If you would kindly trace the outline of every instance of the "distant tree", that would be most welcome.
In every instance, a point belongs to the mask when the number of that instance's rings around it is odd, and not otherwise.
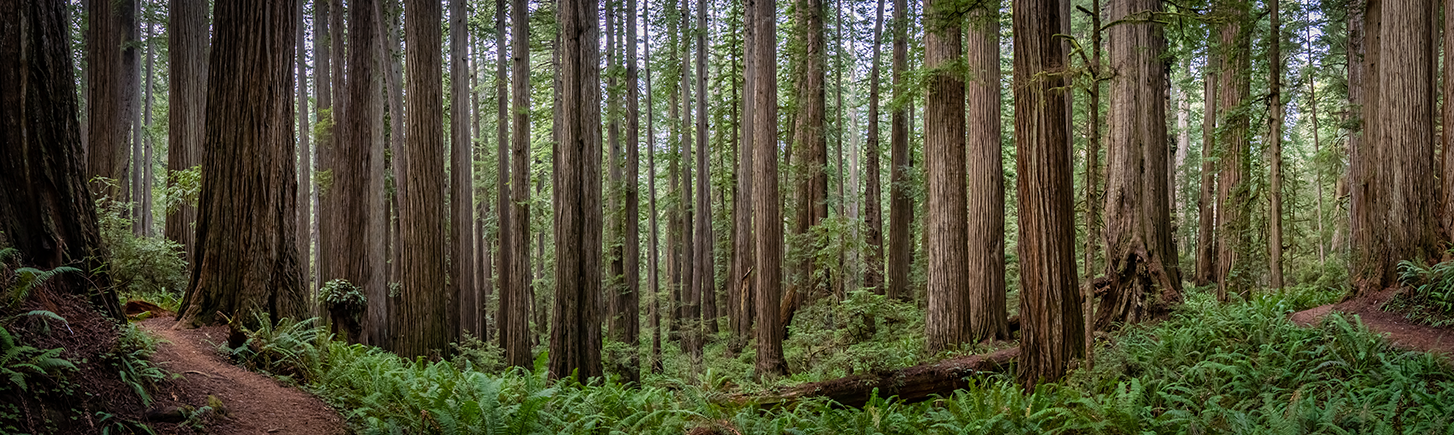
[[[623,186],[625,203],[623,258],[625,289],[618,297],[617,305],[621,307],[622,328],[623,332],[621,340],[631,346],[628,380],[638,382],[640,371],[638,345],[639,341],[640,261],[639,171],[640,91],[638,84],[637,29],[636,0],[625,0],[626,4],[626,94],[627,126],[625,135],[626,151],[626,167],[625,182]]]
[[[894,299],[903,299],[909,297],[908,286],[910,267],[913,253],[911,235],[914,201],[910,191],[912,158],[909,151],[909,123],[908,104],[899,104],[894,106],[891,118],[890,147],[891,160],[888,277],[885,295]],[[892,23],[894,35],[892,69],[893,101],[904,101],[907,97],[909,74],[907,57],[908,21],[907,0],[894,0],[894,10]]]
[[[1282,141],[1285,112],[1281,91],[1282,70],[1286,61],[1282,58],[1280,46],[1282,40],[1279,1],[1271,1],[1267,3],[1270,11],[1270,33],[1268,38],[1269,78],[1269,103],[1270,122],[1268,142],[1270,158],[1268,228],[1268,256],[1270,272],[1269,285],[1272,289],[1282,290],[1284,285],[1283,254],[1283,172]]]
[[[600,100],[598,4],[594,1],[562,0],[558,4],[557,18],[561,31],[561,61],[559,65],[561,117],[557,118],[559,138],[554,166],[555,241],[565,249],[557,249],[555,265],[556,291],[551,321],[549,370],[553,378],[576,376],[582,380],[602,376],[601,333],[598,306],[601,281],[600,247],[602,233]]]
[[[309,115],[309,96],[307,78],[307,69],[306,28],[304,24],[304,1],[298,1],[295,16],[297,30],[295,39],[297,78],[297,92],[295,97],[297,108],[298,139],[297,158],[298,187],[297,204],[297,242],[304,289],[316,288],[312,285],[313,275],[309,258],[311,250],[312,194],[313,190],[312,171],[313,165],[310,140],[312,131]],[[189,3],[185,1],[173,1],[174,7],[178,3]],[[197,5],[201,2],[189,2]]]
[[[925,235],[928,264],[927,271],[926,346],[931,353],[955,348],[961,344],[973,342],[970,320],[968,233],[965,162],[966,132],[965,76],[949,67],[963,59],[962,19],[956,18],[953,3],[946,4],[936,0],[926,0],[925,5],[925,68],[930,71],[925,83],[925,157],[927,186]],[[974,103],[985,104],[983,98]]]
[[[442,210],[445,178],[442,113],[442,6],[439,1],[406,0],[404,17],[407,67],[407,134],[401,160],[405,195],[400,196],[400,236],[410,242],[401,247],[400,290],[395,312],[394,352],[407,357],[421,356],[446,350],[457,328],[449,323],[451,307],[455,302],[445,283],[444,214]]]
[[[797,0],[798,38],[803,50],[796,87],[796,109],[792,131],[792,152],[796,154],[798,165],[794,170],[794,195],[796,200],[794,226],[794,236],[804,244],[794,247],[798,263],[793,266],[791,279],[783,297],[780,319],[784,328],[791,324],[795,311],[811,298],[819,295],[828,288],[827,271],[821,269],[815,258],[822,245],[810,233],[827,218],[827,192],[826,79],[826,56],[823,0]]]
[[[22,264],[45,269],[68,266],[95,273],[75,273],[58,275],[56,289],[87,298],[106,315],[116,319],[124,318],[108,277],[101,267],[108,258],[100,239],[94,203],[86,183],[87,171],[81,142],[75,76],[70,46],[70,22],[67,16],[68,2],[57,0],[0,0],[0,35],[0,58],[12,60],[0,63],[0,246],[17,249]]]
[[[864,287],[869,288],[880,294],[884,292],[882,209],[881,203],[882,193],[880,167],[880,64],[883,29],[884,0],[878,0],[875,15],[872,45],[872,59],[870,68],[867,129],[864,153],[866,157],[865,165],[866,177],[865,195],[864,234],[866,252]]]
[[[1218,86],[1219,55],[1208,52],[1202,71],[1204,83],[1201,161],[1199,191],[1197,206],[1198,220],[1195,272],[1193,282],[1200,287],[1218,280],[1217,273],[1217,236],[1215,232],[1216,222],[1217,163],[1215,159],[1216,154],[1217,98]]]
[[[706,336],[715,336],[718,331],[717,325],[715,277],[713,216],[711,203],[709,160],[707,111],[708,107],[707,76],[707,9],[706,0],[697,0],[696,63],[696,94],[698,98],[696,125],[697,193],[695,235],[695,252],[694,292],[699,305],[699,319],[703,323],[700,333]]]
[[[97,185],[91,190],[97,195],[123,200],[129,181],[127,169],[130,123],[125,108],[129,107],[128,97],[128,84],[122,59],[123,43],[127,34],[122,11],[134,6],[132,1],[98,1],[86,2],[89,27],[86,33],[88,85],[87,115],[89,138],[84,151],[87,161],[87,178],[104,177],[115,181],[111,186]]]
[[[294,0],[255,5],[219,1],[214,12],[214,42],[210,52],[206,119],[236,121],[207,123],[205,128],[203,176],[198,209],[196,264],[178,315],[179,325],[193,326],[226,321],[215,316],[220,313],[245,324],[255,323],[259,314],[274,322],[284,317],[299,318],[308,312],[296,245],[296,193],[292,94],[296,23]]]
[[[1084,324],[1074,256],[1074,234],[1070,156],[1071,141],[1063,103],[1068,91],[1065,77],[1068,61],[1064,46],[1055,38],[1062,13],[1058,0],[1014,0],[1013,35],[1017,185],[1020,206],[1018,214],[1022,333],[1018,376],[1028,390],[1040,382],[1058,379],[1066,373],[1072,360],[1084,356]]]
[[[511,102],[513,110],[511,137],[509,201],[501,200],[501,214],[509,209],[509,227],[501,226],[506,235],[501,238],[502,266],[500,274],[509,278],[502,280],[497,321],[501,328],[501,343],[506,352],[507,361],[513,366],[530,367],[533,360],[528,316],[531,299],[529,240],[530,162],[530,88],[529,37],[530,33],[528,4],[526,0],[512,0],[510,9],[511,19]],[[499,72],[502,76],[505,70],[502,66]],[[499,195],[507,195],[503,189]]]
[[[473,146],[469,126],[469,82],[467,77],[469,69],[467,18],[468,13],[465,0],[450,0],[450,75],[451,79],[450,118],[450,238],[450,284],[454,290],[459,328],[458,334],[467,333],[475,337],[481,337],[480,313],[481,307],[474,279],[475,263],[473,241],[478,235],[474,234],[473,163]]]
[[[744,7],[742,50],[743,79],[740,130],[741,142],[736,158],[736,193],[733,204],[733,251],[731,271],[728,278],[730,300],[728,310],[731,315],[732,338],[728,344],[728,351],[734,353],[744,348],[752,336],[755,307],[754,303],[755,297],[754,277],[756,273],[753,225],[753,191],[754,187],[753,166],[753,110],[754,80],[751,73],[753,58],[752,50],[755,31],[753,9]]]
[[[169,41],[168,144],[168,169],[174,171],[185,170],[201,164],[203,151],[205,104],[207,85],[208,11],[206,2],[171,0],[168,13],[169,25]],[[183,203],[168,211],[164,232],[165,237],[181,244],[189,264],[194,264],[196,208],[194,204]]]

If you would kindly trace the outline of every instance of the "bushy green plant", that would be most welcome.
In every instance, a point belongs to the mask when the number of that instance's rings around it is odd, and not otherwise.
[[[485,341],[466,332],[462,334],[459,342],[450,344],[454,350],[456,366],[461,370],[473,370],[488,373],[497,373],[506,367],[504,351],[495,341]]]
[[[334,279],[329,281],[319,290],[318,299],[328,310],[332,311],[336,310],[348,313],[362,313],[367,305],[367,299],[363,289],[343,279]]]
[[[23,391],[29,391],[29,385],[32,377],[58,377],[69,371],[76,371],[76,365],[58,356],[64,349],[39,349],[20,342],[4,325],[0,325],[0,376],[8,381],[0,391],[6,391],[13,387]]]
[[[134,325],[126,324],[122,328],[115,347],[102,358],[116,369],[122,382],[129,386],[141,399],[144,405],[150,405],[153,400],[148,392],[167,377],[166,372],[151,362],[150,358],[155,352],[156,338],[137,329]]]
[[[279,376],[308,383],[317,372],[322,362],[318,347],[319,343],[326,342],[330,337],[316,322],[316,318],[299,321],[288,318],[280,319],[275,326],[263,314],[258,314],[255,322],[258,326],[254,329],[243,328],[242,332],[246,338],[244,343],[233,349],[222,349],[236,362],[251,369],[263,371]]]
[[[118,295],[124,299],[138,299],[150,301],[168,310],[176,311],[180,296],[187,282],[187,266],[181,245],[162,236],[137,236],[132,232],[131,205],[104,198],[96,201],[101,239],[110,254],[106,270],[116,287]]]
[[[1415,322],[1438,326],[1454,325],[1454,262],[1445,262],[1425,266],[1421,261],[1406,261],[1399,262],[1400,282],[1405,288],[1387,304],[1384,308],[1405,313],[1405,317]]]

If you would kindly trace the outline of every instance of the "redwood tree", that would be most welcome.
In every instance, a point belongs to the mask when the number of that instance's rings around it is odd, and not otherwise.
[[[1218,299],[1225,301],[1230,290],[1241,293],[1248,292],[1253,284],[1251,271],[1244,256],[1250,252],[1252,239],[1250,223],[1251,200],[1250,169],[1249,113],[1241,107],[1248,99],[1250,91],[1250,36],[1244,23],[1248,18],[1250,6],[1247,0],[1221,0],[1214,8],[1223,20],[1218,29],[1220,60],[1216,63],[1221,67],[1218,78],[1217,101],[1219,160],[1217,210]]]
[[[795,119],[792,142],[798,165],[794,170],[796,211],[794,234],[802,245],[794,247],[798,262],[794,267],[794,273],[782,302],[781,320],[784,328],[791,323],[795,311],[811,297],[827,290],[827,270],[821,270],[815,257],[822,246],[817,237],[810,234],[827,216],[827,155],[825,83],[826,79],[826,62],[823,0],[798,0],[799,31],[797,35],[803,45],[802,64],[796,68],[801,72],[795,85],[797,93]]]
[[[1064,81],[1068,60],[1062,43],[1055,38],[1062,13],[1057,0],[1014,0],[1013,35],[1015,113],[1019,241],[1018,245],[1021,273],[1021,301],[1022,333],[1019,377],[1029,390],[1038,382],[1058,379],[1066,373],[1072,359],[1084,356],[1084,324],[1074,256],[1074,234],[1069,126],[1066,120],[1065,100],[1068,89]]]
[[[529,323],[531,287],[529,269],[530,136],[529,43],[529,12],[526,0],[513,0],[511,4],[511,102],[513,109],[510,158],[511,162],[509,194],[510,201],[501,201],[501,213],[509,210],[509,228],[501,227],[506,235],[501,238],[502,264],[501,275],[510,277],[502,282],[497,320],[501,328],[501,343],[506,352],[507,361],[513,366],[530,367],[533,361]],[[499,194],[507,195],[503,189]]]
[[[74,71],[69,44],[70,24],[66,13],[68,2],[57,0],[0,0],[0,34],[0,57],[11,60],[0,64],[0,246],[18,250],[21,264],[47,269],[68,265],[86,271],[100,271],[106,257],[98,231],[94,202],[86,183],[87,174],[80,135]],[[106,314],[115,319],[124,318],[105,272],[61,274],[55,287],[87,298]]]
[[[332,142],[332,182],[327,194],[334,213],[326,223],[336,235],[327,268],[321,271],[321,282],[343,278],[364,290],[368,300],[368,334],[366,339],[363,330],[349,331],[346,339],[378,345],[380,341],[377,335],[382,329],[377,313],[385,309],[387,290],[384,250],[386,209],[384,201],[383,92],[380,50],[370,48],[380,45],[379,6],[377,0],[356,0],[347,8],[350,41],[356,49],[348,50],[347,74],[340,93],[340,109],[336,113],[337,126]]]
[[[254,5],[230,2],[217,2],[214,14],[215,43],[210,52],[206,119],[231,121],[205,124],[203,177],[198,208],[196,264],[179,313],[179,325],[192,326],[222,322],[219,313],[248,325],[267,315],[270,322],[286,317],[299,318],[308,312],[296,244],[296,187],[292,98],[296,21],[294,0]]]
[[[445,284],[444,218],[441,206],[444,202],[444,155],[442,121],[442,15],[440,1],[405,0],[407,132],[401,160],[405,195],[399,196],[400,236],[410,242],[401,247],[400,290],[395,312],[393,350],[404,357],[420,356],[447,349],[456,328],[448,323],[452,297]]]
[[[878,0],[875,15],[872,45],[872,62],[870,67],[867,128],[864,153],[866,157],[865,165],[866,177],[864,226],[864,240],[866,247],[864,286],[882,294],[884,290],[882,215],[881,199],[882,195],[880,168],[880,65],[883,25],[884,0]]]
[[[909,152],[909,127],[908,104],[896,104],[891,115],[890,147],[891,159],[891,175],[889,233],[888,277],[885,295],[890,298],[901,299],[908,297],[909,270],[912,258],[911,226],[913,219],[914,200],[910,191],[912,158]],[[892,70],[893,101],[904,101],[907,97],[909,78],[907,55],[908,21],[907,0],[894,0],[893,27],[894,31]]]
[[[168,169],[174,171],[183,170],[199,165],[202,159],[207,71],[208,21],[207,3],[197,1],[171,0],[168,13],[169,25],[168,44],[170,72],[168,99]],[[197,212],[194,204],[183,203],[169,208],[164,231],[166,237],[181,244],[189,264],[194,264],[195,232],[192,226]]]
[[[1005,207],[1002,145],[999,35],[1000,27],[998,8],[989,6],[973,9],[966,50],[969,69],[966,90],[968,117],[967,128],[966,169],[969,185],[966,195],[968,209],[966,286],[968,293],[968,314],[972,340],[1008,339],[1010,332],[1007,320],[1005,269]]]
[[[1100,301],[1095,328],[1104,329],[1114,323],[1133,323],[1146,319],[1149,313],[1164,309],[1166,304],[1179,299],[1180,279],[1172,237],[1168,196],[1165,79],[1165,65],[1161,59],[1166,43],[1162,26],[1148,19],[1162,11],[1158,0],[1112,1],[1109,6],[1109,20],[1123,24],[1110,27],[1110,67],[1118,73],[1111,78],[1111,104],[1108,116],[1107,183],[1105,201],[1107,274],[1111,287]]]
[[[600,246],[602,234],[600,101],[598,3],[586,0],[559,0],[557,18],[560,27],[561,61],[558,69],[561,106],[554,166],[555,239],[558,246],[579,248],[557,249],[555,265],[556,292],[551,322],[549,371],[553,378],[576,376],[581,380],[601,376],[601,334],[598,304],[601,283]]]
[[[948,67],[961,59],[962,53],[961,20],[954,17],[952,6],[937,0],[925,0],[925,68],[930,71],[926,79],[925,114],[925,155],[927,186],[925,235],[928,264],[926,323],[926,346],[931,353],[953,348],[973,341],[969,312],[968,234],[965,163],[965,77]]]
[[[89,27],[86,36],[88,56],[88,111],[89,135],[84,151],[87,162],[86,178],[105,177],[114,180],[113,186],[95,185],[93,191],[96,195],[121,200],[127,190],[128,176],[127,172],[130,122],[125,109],[129,104],[127,97],[130,88],[122,58],[126,27],[123,21],[124,10],[132,7],[133,2],[125,1],[120,2],[95,0],[86,3]]]
[[[755,262],[759,269],[755,277],[756,345],[756,376],[767,378],[786,375],[786,366],[782,349],[784,331],[778,316],[782,284],[783,236],[781,206],[778,189],[778,166],[777,139],[778,121],[776,61],[776,19],[756,19],[749,22],[754,26],[753,32],[751,70],[747,72],[754,84],[753,109],[754,182],[761,182],[753,188],[753,221],[755,233]],[[747,0],[747,7],[755,17],[776,17],[776,0]]]
[[[469,83],[466,76],[469,67],[466,0],[450,0],[450,74],[451,78],[450,119],[450,215],[449,260],[450,283],[457,301],[458,333],[468,333],[475,337],[481,337],[480,308],[474,277],[475,262],[473,246],[474,235],[473,165],[473,147],[469,126]]]

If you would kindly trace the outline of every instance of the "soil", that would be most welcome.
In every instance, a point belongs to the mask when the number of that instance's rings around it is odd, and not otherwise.
[[[339,414],[316,397],[302,390],[284,385],[275,379],[231,364],[218,350],[218,344],[226,341],[229,331],[224,325],[191,329],[171,329],[175,323],[169,315],[140,322],[139,327],[161,339],[152,360],[169,372],[181,375],[155,393],[151,414],[168,414],[181,407],[197,408],[220,400],[224,411],[206,419],[206,433],[226,435],[233,434],[272,434],[327,435],[348,433],[347,426]],[[160,433],[190,433],[192,429],[173,425],[152,423],[152,427]]]
[[[1441,354],[1454,359],[1454,328],[1445,327],[1441,328],[1415,323],[1405,318],[1403,313],[1383,311],[1382,306],[1397,293],[1398,289],[1390,289],[1331,305],[1326,305],[1292,314],[1289,319],[1300,326],[1314,325],[1330,312],[1336,311],[1348,315],[1356,315],[1370,330],[1384,334],[1395,346],[1406,349]]]

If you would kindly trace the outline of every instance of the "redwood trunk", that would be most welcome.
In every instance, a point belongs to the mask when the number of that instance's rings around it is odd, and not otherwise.
[[[926,347],[931,354],[954,348],[974,340],[970,326],[969,305],[968,234],[965,163],[965,78],[947,67],[960,60],[963,52],[961,26],[937,0],[926,0],[925,68],[932,72],[926,79],[925,134],[925,160],[927,172],[926,231],[928,264],[927,271]]]
[[[168,101],[168,169],[172,171],[185,170],[201,164],[204,126],[207,69],[208,23],[206,2],[171,0],[168,16],[169,20],[168,50],[170,70]],[[193,227],[197,211],[195,205],[183,202],[168,215],[164,232],[166,237],[181,244],[189,265],[195,265],[195,231]],[[92,4],[105,2],[93,1]],[[92,135],[94,144],[96,135]]]
[[[351,41],[358,49],[348,51],[348,69],[337,119],[339,123],[333,142],[332,183],[329,193],[335,212],[335,221],[328,223],[337,236],[328,269],[323,270],[324,282],[334,279],[345,279],[364,290],[371,303],[370,311],[381,310],[385,305],[378,298],[386,294],[384,246],[387,210],[384,200],[383,108],[380,60],[380,50],[369,49],[380,45],[378,2],[370,0],[357,0],[348,9]],[[351,341],[377,344],[377,340],[369,340],[359,331],[335,331]],[[377,331],[377,325],[370,321],[366,328]]]
[[[1241,108],[1250,95],[1250,36],[1243,24],[1249,13],[1250,5],[1244,0],[1231,0],[1218,5],[1220,12],[1229,18],[1219,27],[1220,73],[1218,81],[1218,117],[1224,126],[1218,128],[1220,170],[1217,182],[1218,292],[1218,300],[1227,301],[1229,293],[1236,292],[1245,296],[1255,284],[1250,262],[1244,258],[1252,249],[1250,169],[1249,113]]]
[[[883,25],[884,0],[877,0],[872,45],[872,62],[870,71],[867,131],[865,140],[866,182],[865,191],[864,238],[866,254],[865,263],[864,286],[880,294],[884,293],[884,258],[882,226],[882,193],[880,167],[880,65]],[[997,119],[995,124],[1000,125]]]
[[[970,69],[967,86],[968,116],[967,126],[968,136],[966,157],[968,182],[967,199],[969,213],[967,279],[969,323],[974,341],[1010,339],[1010,332],[1007,320],[1005,269],[1005,207],[1002,145],[999,37],[1000,31],[998,10],[983,7],[972,12],[966,51]]]
[[[885,296],[894,299],[906,299],[911,295],[908,291],[910,265],[913,253],[911,235],[914,201],[910,191],[912,158],[909,152],[909,119],[906,104],[896,105],[891,116],[890,148],[891,171],[888,268],[888,278]],[[893,100],[902,101],[907,98],[905,94],[908,81],[907,42],[909,25],[906,0],[894,0],[894,14],[893,19],[894,35],[892,68]]]
[[[444,213],[441,206],[444,202],[445,172],[442,121],[442,14],[440,2],[421,0],[405,0],[405,28],[407,132],[401,159],[405,195],[399,195],[400,239],[410,241],[400,249],[400,288],[397,302],[392,344],[395,353],[410,358],[445,351],[454,337],[455,327],[449,324],[451,306],[455,302],[445,283]]]
[[[473,246],[474,235],[473,162],[472,143],[469,125],[469,82],[467,78],[469,67],[466,0],[450,0],[450,74],[451,78],[450,119],[450,226],[450,285],[454,291],[458,322],[457,335],[467,333],[475,337],[481,337],[479,294],[474,279],[475,260]]]
[[[759,268],[755,278],[756,290],[755,311],[757,324],[756,377],[770,379],[787,374],[782,350],[783,326],[779,321],[778,311],[781,300],[783,247],[782,215],[778,189],[778,170],[777,135],[778,119],[776,61],[777,55],[776,38],[777,30],[776,19],[757,19],[750,22],[754,26],[751,75],[754,84],[753,103],[753,162],[755,186],[752,193],[754,202],[753,219],[756,248],[755,262]],[[748,8],[755,17],[776,17],[776,0],[746,0]]]

